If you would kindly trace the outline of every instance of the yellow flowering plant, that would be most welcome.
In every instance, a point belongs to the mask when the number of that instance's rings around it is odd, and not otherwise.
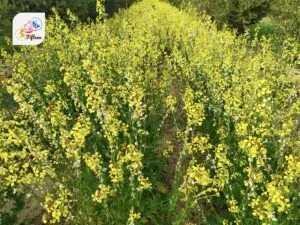
[[[94,23],[82,24],[69,12],[70,19],[76,23],[70,28],[56,15],[47,19],[47,37],[41,46],[20,47],[13,55],[1,50],[0,68],[11,67],[13,72],[11,78],[0,74],[0,206],[10,201],[9,197],[12,190],[24,193],[30,189],[41,204],[42,222],[48,224],[163,224],[297,224],[300,220],[298,213],[300,201],[299,192],[300,160],[299,149],[299,86],[287,77],[295,65],[294,61],[299,51],[299,45],[288,38],[282,51],[275,52],[272,40],[265,38],[250,40],[246,35],[237,37],[235,33],[227,29],[219,30],[209,18],[178,10],[167,3],[156,0],[144,0],[108,19],[103,10],[102,1],[97,1],[97,10],[99,17]],[[2,104],[4,96],[12,101],[10,106]]]

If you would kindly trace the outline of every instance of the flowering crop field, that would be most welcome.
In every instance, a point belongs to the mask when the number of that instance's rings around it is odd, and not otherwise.
[[[40,221],[30,224],[131,225],[149,224],[158,225],[244,224],[249,225],[295,225],[300,223],[300,194],[299,83],[287,78],[299,53],[299,44],[287,39],[281,52],[275,51],[271,41],[266,38],[250,40],[244,35],[237,37],[232,31],[224,29],[219,31],[208,18],[181,11],[166,3],[156,0],[145,0],[107,20],[99,20],[91,24],[82,24],[70,13],[73,27],[68,27],[57,15],[47,20],[46,39],[42,45],[23,47],[11,54],[1,50],[1,67],[9,66],[13,69],[11,78],[0,74],[0,104],[0,209],[14,203],[15,196],[25,196],[38,202]],[[0,216],[0,224],[5,224],[4,216]]]

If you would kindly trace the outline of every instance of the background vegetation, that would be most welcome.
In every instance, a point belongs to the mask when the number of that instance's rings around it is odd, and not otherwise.
[[[266,17],[269,22],[266,29],[262,27],[262,31],[265,35],[276,31],[279,37],[286,36],[291,36],[299,39],[300,15],[299,0],[248,0],[244,1],[238,0],[217,0],[213,1],[205,0],[169,0],[170,3],[181,8],[188,8],[191,6],[200,14],[205,13],[211,16],[212,20],[216,22],[219,28],[225,25],[236,30],[241,35],[245,30],[253,28],[253,25],[260,25],[260,21]],[[52,13],[52,7],[55,7],[64,21],[68,22],[67,7],[83,22],[90,20],[95,20],[96,16],[95,10],[96,0],[88,0],[80,1],[76,0],[66,1],[44,0],[22,0],[18,1],[6,0],[0,0],[0,43],[4,47],[4,36],[10,37],[11,29],[11,22],[14,16],[19,12],[25,11],[40,12],[45,12],[49,17]],[[103,3],[107,14],[111,16],[123,8],[127,8],[139,0],[104,0]]]

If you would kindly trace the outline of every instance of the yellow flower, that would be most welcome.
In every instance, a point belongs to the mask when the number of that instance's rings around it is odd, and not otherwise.
[[[165,100],[167,108],[170,112],[174,112],[175,110],[176,103],[177,101],[175,97],[171,95],[167,96],[166,100]]]
[[[100,203],[101,203],[106,199],[112,194],[112,191],[110,187],[103,184],[100,184],[97,191],[92,195],[93,201]]]
[[[151,184],[149,180],[149,178],[141,176],[139,176],[138,179],[140,185],[139,190],[144,190],[149,189],[151,188]]]
[[[102,168],[101,166],[102,160],[101,162],[101,157],[98,152],[93,154],[89,153],[85,153],[83,156],[83,158],[87,166],[99,177],[100,177],[102,173],[101,172]]]
[[[68,189],[66,189],[63,185],[59,185],[57,192],[57,196],[56,200],[54,195],[49,193],[46,193],[44,200],[44,205],[46,212],[46,213],[43,217],[43,223],[48,223],[53,224],[58,223],[60,222],[62,218],[67,218],[70,213],[69,198],[72,196]]]
[[[231,199],[230,201],[229,199],[229,211],[233,213],[238,213],[239,210],[238,203],[235,199]]]
[[[135,221],[139,220],[141,217],[140,213],[137,213],[133,210],[135,209],[131,209],[129,214],[128,221],[128,225],[133,225]]]
[[[109,167],[110,169],[109,174],[112,182],[115,183],[120,183],[122,182],[124,178],[123,177],[123,171],[121,167],[119,166],[121,165],[115,164],[110,164]]]

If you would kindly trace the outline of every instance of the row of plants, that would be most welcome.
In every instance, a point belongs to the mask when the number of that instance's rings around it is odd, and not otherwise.
[[[75,25],[71,28],[56,14],[47,20],[47,38],[41,46],[19,48],[13,55],[1,50],[1,68],[12,68],[12,77],[0,76],[0,84],[4,94],[0,96],[0,104],[8,97],[15,103],[0,109],[0,179],[1,207],[11,200],[12,193],[29,196],[41,202],[42,222],[48,224],[166,224],[298,224],[300,162],[299,164],[299,86],[286,77],[297,63],[299,45],[291,39],[286,39],[282,51],[274,51],[272,40],[255,38],[250,42],[246,35],[238,37],[230,29],[219,30],[209,18],[181,11],[163,2],[156,0],[145,0],[107,20],[103,20],[104,6],[97,4],[98,19],[94,23],[84,24],[74,15],[69,12],[69,19]]]

